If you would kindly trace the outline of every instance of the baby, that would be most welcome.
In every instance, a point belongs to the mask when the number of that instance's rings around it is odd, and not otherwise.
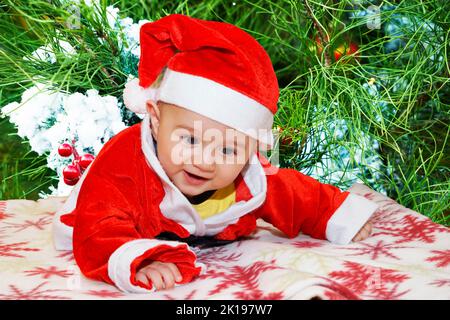
[[[278,99],[278,84],[269,56],[256,40],[240,29],[230,24],[196,19],[176,14],[143,25],[141,29],[141,56],[139,66],[139,80],[129,81],[124,92],[124,103],[133,111],[144,114],[143,121],[124,130],[108,141],[74,188],[65,205],[54,217],[54,239],[57,250],[73,250],[76,262],[85,276],[115,285],[123,291],[141,293],[168,288],[189,282],[206,269],[196,261],[196,249],[213,245],[221,245],[252,234],[256,228],[256,220],[260,218],[272,224],[292,239],[300,232],[341,245],[367,238],[371,231],[370,217],[378,206],[365,198],[322,183],[293,169],[281,169],[271,165],[259,151],[271,148],[273,144],[271,129]]]

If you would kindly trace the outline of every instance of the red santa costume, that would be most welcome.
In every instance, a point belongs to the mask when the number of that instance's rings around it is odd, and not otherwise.
[[[173,234],[179,239],[208,236],[218,240],[232,240],[249,235],[256,229],[256,219],[261,218],[275,226],[289,237],[296,237],[300,232],[339,244],[348,244],[376,209],[377,205],[361,196],[342,191],[336,187],[322,183],[295,170],[275,168],[258,152],[252,155],[248,164],[235,180],[236,192],[235,203],[222,212],[205,219],[200,218],[190,202],[170,180],[158,160],[152,138],[149,116],[145,115],[143,121],[124,130],[108,141],[77,183],[63,207],[54,217],[54,242],[57,250],[73,250],[75,259],[83,274],[87,277],[113,284],[123,291],[141,293],[152,291],[154,288],[136,280],[135,276],[140,267],[151,261],[171,262],[176,264],[184,279],[179,284],[190,282],[204,270],[205,266],[197,262],[195,250],[183,241],[157,239],[160,234]],[[137,112],[145,113],[145,102],[150,99],[178,105],[251,135],[254,128],[270,133],[278,99],[278,84],[269,56],[256,40],[240,29],[230,24],[196,19],[176,14],[143,25],[140,32],[141,56],[139,67],[139,81],[128,83],[124,93],[125,105]],[[270,145],[274,142],[271,134],[258,134],[257,138],[262,144]],[[159,87],[150,87],[165,68],[164,76]]]

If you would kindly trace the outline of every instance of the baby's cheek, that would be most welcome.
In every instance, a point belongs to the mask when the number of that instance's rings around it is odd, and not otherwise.
[[[166,152],[161,152],[161,154],[158,154],[158,158],[160,162],[162,167],[168,176],[171,177],[173,174],[177,172],[178,165],[173,161],[173,157],[170,152],[167,152],[167,150],[163,150]]]
[[[167,157],[170,158],[170,162],[171,162],[173,166],[194,165],[196,164],[201,165],[203,160],[202,153],[199,151],[187,146],[183,144],[176,144],[166,153],[168,153]]]
[[[230,165],[225,164],[218,166],[216,169],[215,183],[221,186],[217,187],[219,188],[226,187],[234,181],[242,170],[242,167],[238,165]]]
[[[175,143],[175,142],[168,140],[158,144],[158,157],[163,164],[168,168],[172,168],[173,167],[183,165],[185,156],[186,151],[182,143]]]

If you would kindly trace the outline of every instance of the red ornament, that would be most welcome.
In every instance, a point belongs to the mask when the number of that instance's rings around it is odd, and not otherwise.
[[[351,42],[346,42],[340,43],[338,47],[333,51],[333,56],[334,54],[335,61],[337,61],[343,57],[344,55],[348,56],[352,55],[354,58],[358,59],[359,57],[358,48],[359,50],[358,44],[355,43],[350,41]],[[320,37],[316,36],[315,40],[318,54],[321,54],[323,50],[323,46]],[[329,41],[329,39],[327,36],[327,41]]]
[[[89,165],[95,158],[92,154],[85,154],[80,158],[79,163],[82,169],[86,169]]]
[[[80,179],[70,179],[64,178],[64,182],[68,185],[72,186],[76,184],[79,180]]]
[[[63,173],[64,179],[72,180],[76,179],[80,179],[79,178],[81,174],[79,167],[76,165],[68,165],[67,167],[63,169]]]
[[[352,55],[358,52],[358,45],[355,43],[351,42],[348,44],[342,44],[334,51],[334,55],[335,61],[339,60],[343,55]],[[355,55],[356,57],[358,56],[356,55]]]
[[[63,157],[69,157],[73,152],[73,148],[70,144],[66,143],[63,143],[60,147],[59,145],[58,151],[59,155]]]

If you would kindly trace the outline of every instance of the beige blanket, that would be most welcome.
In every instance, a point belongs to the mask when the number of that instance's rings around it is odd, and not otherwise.
[[[64,203],[65,198],[54,197],[37,201],[21,200],[0,201],[0,299],[308,299],[312,298],[331,299],[450,299],[450,230],[407,208],[361,184],[356,184],[348,190],[360,194],[380,204],[380,208],[373,217],[374,229],[372,236],[364,241],[342,246],[300,235],[293,239],[288,239],[267,223],[259,220],[257,232],[250,238],[221,247],[205,249],[198,254],[198,261],[207,265],[207,272],[191,283],[169,290],[145,294],[125,294],[114,287],[105,283],[89,280],[80,273],[71,252],[57,251],[53,247],[51,231],[52,214]]]

